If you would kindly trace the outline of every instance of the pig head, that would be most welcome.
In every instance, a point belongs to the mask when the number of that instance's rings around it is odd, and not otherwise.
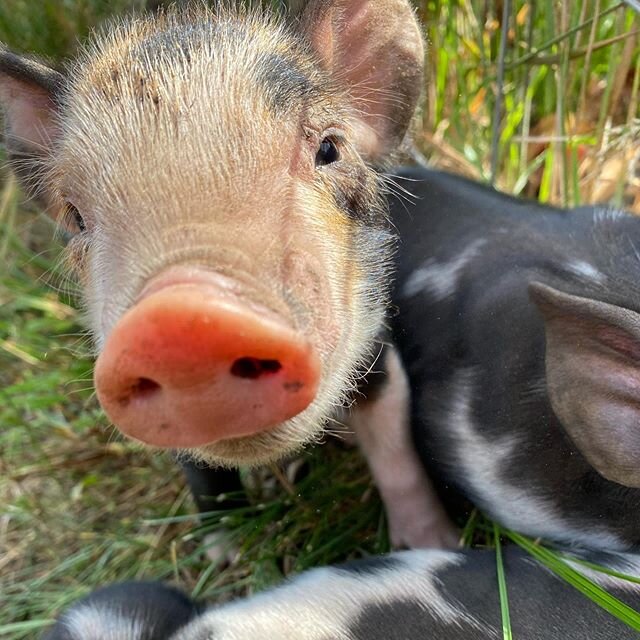
[[[122,432],[149,445],[184,450],[201,460],[223,464],[260,463],[276,458],[319,436],[326,417],[343,402],[368,358],[384,314],[389,256],[393,247],[377,170],[403,139],[420,93],[423,43],[413,12],[406,0],[313,0],[300,15],[286,19],[256,10],[226,8],[215,13],[202,7],[116,24],[89,46],[64,74],[0,48],[0,102],[4,108],[7,146],[14,169],[23,182],[73,236],[68,249],[69,261],[79,280],[98,353],[95,375],[97,395],[108,416]]]

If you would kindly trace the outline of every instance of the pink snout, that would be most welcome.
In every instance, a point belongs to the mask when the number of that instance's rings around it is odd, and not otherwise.
[[[320,377],[319,359],[309,341],[280,318],[268,313],[263,314],[233,297],[221,295],[219,289],[202,282],[168,285],[150,293],[124,314],[109,336],[95,366],[95,383],[99,400],[110,419],[126,435],[150,445],[169,448],[191,448],[213,443],[217,440],[251,435],[271,428],[303,411],[314,400]]]

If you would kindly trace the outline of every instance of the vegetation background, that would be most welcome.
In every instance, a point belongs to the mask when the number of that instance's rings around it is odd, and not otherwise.
[[[224,569],[210,562],[191,499],[170,456],[152,456],[117,436],[100,412],[91,390],[91,349],[82,327],[73,288],[59,262],[61,246],[53,240],[53,225],[26,205],[10,173],[3,171],[0,182],[0,637],[12,640],[35,637],[64,605],[96,586],[111,581],[142,577],[170,579],[198,597],[213,601],[259,590],[307,567],[388,550],[386,527],[377,495],[358,453],[336,443],[250,479],[251,507],[214,515],[208,529],[227,527],[235,533],[230,546],[236,553]],[[640,212],[640,124],[638,105],[640,79],[640,15],[616,0],[424,0],[417,6],[428,44],[425,99],[416,122],[415,144],[431,164],[496,184],[500,189],[562,205],[602,201]],[[113,15],[132,10],[149,10],[162,3],[140,0],[4,0],[0,5],[0,39],[17,51],[32,52],[58,62],[72,55],[91,29]]]

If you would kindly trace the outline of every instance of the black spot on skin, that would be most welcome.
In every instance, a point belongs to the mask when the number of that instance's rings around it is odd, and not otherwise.
[[[269,100],[272,109],[277,112],[287,112],[293,104],[300,103],[314,90],[311,81],[299,67],[294,60],[285,58],[277,54],[270,54],[262,59],[258,70],[258,79],[264,88]]]
[[[208,23],[191,25],[181,25],[162,31],[153,34],[138,45],[137,52],[141,57],[146,56],[157,58],[168,55],[175,61],[182,61],[189,65],[191,61],[191,52],[195,45],[206,40],[206,34],[211,28]]]
[[[161,31],[152,34],[135,47],[134,54],[141,59],[158,60],[162,61],[168,59],[176,66],[188,67],[192,61],[192,55],[208,43],[218,40],[227,40],[231,42],[246,42],[250,36],[242,22],[228,21],[215,22],[205,21],[198,22],[178,24]]]
[[[372,557],[358,560],[340,565],[334,568],[335,571],[364,576],[378,573],[383,571],[387,571],[397,569],[403,566],[402,562],[392,556],[374,556]]]
[[[365,204],[365,200],[362,196],[361,192],[356,190],[346,190],[338,189],[335,195],[337,206],[343,211],[352,219],[358,221],[367,221],[369,212]]]
[[[304,386],[303,382],[298,381],[294,381],[292,382],[287,382],[283,384],[283,388],[287,391],[293,393],[297,392],[302,389]]]

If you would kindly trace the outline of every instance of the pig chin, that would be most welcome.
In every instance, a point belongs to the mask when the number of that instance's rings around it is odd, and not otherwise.
[[[324,432],[324,424],[332,412],[330,405],[328,409],[320,406],[321,403],[315,403],[303,413],[267,431],[250,436],[226,439],[201,447],[177,451],[179,458],[186,458],[212,466],[232,467],[254,467],[278,461],[287,456],[298,452],[306,445],[319,442]]]

